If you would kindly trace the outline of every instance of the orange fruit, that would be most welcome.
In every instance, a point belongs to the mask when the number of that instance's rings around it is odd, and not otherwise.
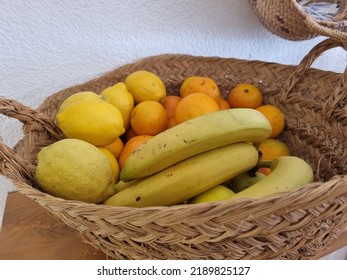
[[[262,105],[262,95],[259,89],[255,86],[251,84],[247,83],[241,83],[243,84],[239,84],[230,90],[227,100],[230,105],[231,108],[250,108],[254,109]]]
[[[119,178],[120,171],[120,167],[118,162],[114,155],[107,149],[102,147],[98,147],[98,148],[108,159],[112,168],[114,177],[115,178],[115,182],[118,182]]]
[[[118,160],[120,168],[122,169],[124,166],[126,160],[131,153],[136,150],[139,146],[147,141],[153,137],[154,136],[148,135],[136,135],[138,136],[133,136],[130,140],[126,142]]]
[[[282,132],[284,128],[285,124],[285,120],[284,113],[277,107],[273,105],[267,104],[269,105],[263,105],[255,109],[261,112],[269,121],[272,127],[272,132],[269,138],[275,138],[279,136]]]
[[[283,142],[279,140],[275,139],[267,139],[257,144],[258,151],[260,152],[260,160],[273,160],[281,156],[286,156],[290,155],[290,152],[288,146]]]
[[[271,172],[272,172],[270,168],[264,167],[259,167],[257,171],[258,172],[259,172],[267,176],[271,174]]]
[[[129,127],[122,137],[123,137],[123,139],[125,143],[131,139],[132,137],[137,136],[137,135],[134,130],[130,127]]]
[[[219,104],[220,110],[224,110],[229,109],[231,108],[229,102],[222,98],[219,100]]]
[[[192,93],[182,98],[182,100],[177,104],[175,112],[175,116],[176,124],[179,124],[190,119],[212,112],[220,111],[219,106],[216,101],[207,95],[202,93]]]
[[[151,100],[147,100],[140,103],[136,105],[132,111],[130,119],[130,124],[132,128],[137,135],[155,135],[167,129],[168,125],[168,118],[167,113],[164,107],[159,102]]]
[[[167,115],[169,119],[173,118],[175,114],[175,110],[178,103],[181,101],[182,97],[180,96],[170,95],[172,96],[167,96],[162,104],[164,107],[167,113]]]
[[[190,94],[193,93],[203,93],[207,95],[213,99],[218,103],[221,97],[220,91],[215,81],[210,78],[206,77],[196,76],[194,77],[190,77],[188,81],[186,81],[186,85],[185,86],[183,81],[182,87],[181,85],[182,90],[180,90],[180,95],[181,97],[185,97]]]
[[[171,117],[173,118],[169,118],[168,127],[169,128],[170,128],[176,125],[176,122],[175,117]]]
[[[103,148],[105,148],[111,152],[114,156],[117,160],[118,159],[121,152],[124,146],[124,144],[120,137],[118,137],[115,141],[110,144],[106,146],[103,146]]]
[[[185,89],[190,81],[194,78],[198,76],[192,76],[185,78],[185,79],[181,85],[180,87],[180,91],[179,89],[180,96],[183,96],[183,91],[184,93]]]
[[[257,144],[256,146],[259,152],[259,160],[273,160],[281,156],[286,156],[290,155],[290,152],[288,146],[283,142],[277,139],[267,139]],[[268,176],[271,172],[271,169],[267,167],[259,167],[257,171],[264,174]]]

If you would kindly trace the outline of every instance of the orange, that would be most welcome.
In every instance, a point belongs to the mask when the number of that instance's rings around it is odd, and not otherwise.
[[[181,85],[180,87],[180,91],[179,89],[180,96],[183,96],[183,91],[184,93],[185,89],[190,81],[194,78],[198,76],[192,76],[185,78],[185,79]]]
[[[183,122],[191,119],[208,113],[215,112],[220,110],[219,105],[212,98],[205,94],[201,93],[191,93],[183,98],[176,106],[175,116],[176,124],[179,124]]]
[[[127,142],[128,141],[133,137],[137,135],[131,127],[130,126],[124,134],[123,137],[124,142]]]
[[[169,128],[170,128],[176,125],[176,122],[175,117],[171,117],[173,118],[169,118],[168,127]]]
[[[108,145],[102,147],[108,149],[114,156],[117,160],[118,159],[121,152],[124,146],[124,144],[120,137],[118,137],[115,141]]]
[[[122,151],[119,158],[119,165],[121,169],[123,168],[126,160],[131,153],[136,150],[139,146],[147,141],[153,137],[154,136],[148,135],[136,135],[138,136],[133,136],[130,140],[126,142]]]
[[[279,136],[282,132],[284,128],[285,124],[285,120],[284,113],[277,107],[273,105],[263,105],[255,109],[261,112],[269,121],[272,127],[272,132],[269,138],[275,138]]]
[[[281,156],[286,156],[290,155],[290,152],[288,146],[283,142],[279,140],[275,139],[266,139],[258,144],[257,146],[258,150],[260,153],[260,160],[273,160]]]
[[[259,172],[267,176],[271,174],[271,172],[272,172],[270,168],[264,167],[259,167],[257,171],[258,172]]]
[[[228,101],[230,105],[231,108],[250,108],[254,109],[262,105],[262,95],[259,89],[255,86],[251,84],[247,83],[241,83],[243,84],[238,84],[238,85],[231,89],[228,95]]]
[[[220,110],[224,110],[229,109],[231,108],[229,102],[222,98],[219,100],[219,104]]]
[[[206,77],[196,76],[194,77],[190,77],[188,81],[186,81],[186,85],[184,85],[184,81],[181,87],[180,94],[181,97],[185,97],[190,94],[193,93],[203,93],[207,95],[213,99],[218,103],[221,97],[220,91],[215,81],[210,78]]]
[[[167,113],[167,115],[169,119],[173,118],[175,114],[175,110],[178,103],[181,101],[182,97],[173,95],[169,96],[167,96],[162,104],[164,107]]]
[[[168,118],[167,113],[164,107],[159,102],[151,100],[147,100],[140,103],[136,105],[132,111],[130,119],[130,124],[132,128],[137,135],[155,135],[167,129],[168,125]]]
[[[120,167],[118,162],[117,160],[111,152],[107,149],[102,147],[98,147],[98,148],[108,159],[111,165],[113,171],[114,179],[115,177],[115,182],[118,182],[119,178],[120,171]]]
[[[256,146],[259,152],[259,160],[273,160],[281,156],[286,156],[290,155],[290,152],[288,146],[283,142],[277,139],[267,139],[257,144]],[[266,175],[268,175],[271,173],[271,169],[267,167],[259,167],[257,171]]]

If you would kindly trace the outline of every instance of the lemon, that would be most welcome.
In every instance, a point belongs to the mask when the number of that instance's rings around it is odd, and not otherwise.
[[[70,200],[77,200],[90,203],[100,203],[115,193],[114,189],[115,185],[114,177],[111,165],[106,156],[96,147],[84,141],[76,139],[63,139],[41,149],[37,158],[36,179],[42,189],[46,192],[54,196]]]
[[[115,180],[116,184],[117,183],[119,179],[120,169],[119,164],[114,155],[107,149],[102,147],[98,147],[99,150],[107,157],[110,162],[113,172]]]
[[[235,194],[234,192],[227,187],[223,185],[218,185],[216,186],[211,188],[203,192],[189,200],[189,203],[196,204],[208,202],[220,201],[225,200],[229,198]]]
[[[125,83],[130,93],[133,95],[135,103],[139,103],[143,101],[152,100],[159,102],[163,102],[166,96],[166,88],[162,80],[158,76],[151,72],[144,70],[140,70],[131,73],[125,78]]]
[[[107,103],[108,102],[117,108],[121,113],[123,118],[125,131],[129,128],[131,111],[134,107],[134,100],[133,95],[129,92],[125,83],[121,82],[119,82],[114,85],[103,90],[100,94],[102,96],[106,99]]]
[[[125,131],[123,124],[123,120],[121,112],[114,106],[106,102],[85,100],[73,103],[68,106],[61,112],[56,115],[56,123],[59,128],[67,138],[75,138],[86,141],[96,146],[105,146],[110,144],[116,140],[116,138],[123,134]]]
[[[66,107],[73,103],[86,100],[94,100],[98,101],[102,100],[102,97],[99,95],[93,92],[89,91],[81,91],[83,92],[78,92],[73,94],[66,99],[65,98],[64,102],[60,105],[58,113],[66,109]]]

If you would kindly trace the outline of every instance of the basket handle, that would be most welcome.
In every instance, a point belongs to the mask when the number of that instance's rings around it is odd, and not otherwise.
[[[331,24],[331,27],[323,25],[316,21],[311,14],[305,12],[302,7],[296,0],[293,0],[290,2],[299,13],[302,18],[305,25],[312,33],[334,39],[340,41],[344,42],[344,48],[347,49],[347,33],[338,29],[333,27],[333,24]],[[337,23],[335,23],[335,26],[337,26]],[[343,24],[342,22],[340,25]],[[344,10],[343,13],[345,12]]]
[[[280,96],[280,101],[283,102],[287,99],[289,94],[294,87],[305,74],[307,70],[311,67],[312,63],[323,53],[328,50],[337,47],[343,47],[343,43],[339,41],[330,38],[321,42],[311,49],[309,53],[304,57],[294,71],[289,77],[286,81],[281,91]],[[347,99],[347,67],[346,67],[342,76],[339,84],[334,91],[330,96],[325,103],[323,107],[323,113],[329,118],[331,117],[332,113],[341,101]]]
[[[60,139],[61,135],[58,129],[52,125],[51,120],[47,116],[32,109],[24,105],[17,101],[0,97],[0,114],[19,120],[22,123],[29,128],[29,125],[36,123],[38,124],[48,131],[55,139]],[[29,180],[33,179],[33,167],[31,163],[24,159],[19,155],[11,148],[6,145],[0,136],[0,174],[1,174],[14,180]]]

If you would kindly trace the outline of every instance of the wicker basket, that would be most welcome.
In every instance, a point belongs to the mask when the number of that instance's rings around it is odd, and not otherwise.
[[[265,27],[273,33],[283,38],[296,41],[310,39],[321,35],[343,41],[347,41],[347,1],[343,0],[248,0],[253,10]]]
[[[148,58],[126,65],[89,82],[62,90],[50,96],[35,110],[9,99],[0,98],[0,113],[22,121],[25,135],[12,150],[0,140],[0,173],[12,180],[19,192],[34,200],[60,220],[79,231],[84,240],[101,249],[111,258],[116,259],[313,259],[337,237],[346,228],[347,218],[347,105],[347,68],[344,74],[310,68],[310,64],[323,52],[341,44],[329,38],[313,48],[297,67],[266,62],[214,57],[201,57],[182,55],[162,55]],[[88,90],[97,92],[122,80],[130,73],[139,69],[146,69],[159,75],[166,85],[169,94],[176,94],[183,79],[192,75],[205,75],[215,79],[225,97],[230,88],[241,82],[250,82],[258,86],[264,94],[264,102],[279,106],[285,113],[287,125],[281,139],[287,143],[292,153],[301,157],[311,164],[316,174],[315,181],[294,192],[275,195],[261,199],[246,199],[191,205],[179,205],[167,207],[157,207],[137,208],[104,206],[57,198],[40,191],[33,175],[35,170],[37,152],[43,147],[63,137],[53,122],[58,106],[69,96],[77,91]]]

